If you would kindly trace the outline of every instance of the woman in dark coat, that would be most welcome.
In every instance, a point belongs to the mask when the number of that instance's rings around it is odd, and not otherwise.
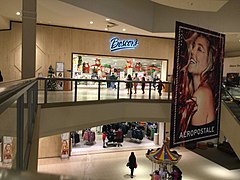
[[[135,169],[137,166],[136,158],[133,151],[132,153],[131,151],[131,155],[129,156],[128,167],[130,168],[131,172],[131,178],[133,178],[134,167]]]
[[[0,82],[4,81],[3,80],[3,77],[1,73],[1,70],[0,73]]]
[[[129,94],[129,93],[132,94],[132,78],[130,74],[128,75],[126,81],[127,79],[126,88],[128,89],[128,93],[127,94]]]

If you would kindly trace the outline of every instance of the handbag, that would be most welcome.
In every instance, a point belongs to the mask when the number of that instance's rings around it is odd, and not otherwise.
[[[129,164],[129,161],[126,165],[128,168],[130,163]]]
[[[137,168],[137,163],[135,163],[134,168]]]

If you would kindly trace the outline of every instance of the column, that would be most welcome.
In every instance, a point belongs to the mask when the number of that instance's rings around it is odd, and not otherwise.
[[[159,132],[158,130],[159,134],[159,145],[162,146],[164,141],[164,132],[165,134],[164,122],[159,122],[158,124],[158,128]]]
[[[22,51],[22,79],[25,79],[35,77],[36,61],[36,12],[37,0],[22,0],[23,4],[22,5]]]

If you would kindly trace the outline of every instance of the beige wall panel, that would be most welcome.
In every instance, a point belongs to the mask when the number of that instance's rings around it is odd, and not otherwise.
[[[21,72],[15,68],[15,63],[16,61],[19,65],[19,61],[21,60],[21,37],[22,39],[21,32],[21,24],[19,23],[13,23],[12,26],[12,30],[6,31],[0,31],[0,69],[2,72],[2,76],[3,74],[4,81],[14,80],[16,79],[20,79],[21,75]]]
[[[55,157],[60,156],[61,152],[61,136],[59,135],[55,135],[53,136],[46,137],[44,138],[40,138],[39,142],[39,146],[38,157],[40,158]]]
[[[166,59],[168,60],[168,74],[172,74],[173,65],[174,41],[175,40],[152,37],[118,34],[105,32],[59,27],[41,25],[37,25],[36,42],[36,77],[40,72],[43,76],[47,76],[48,67],[51,65],[56,69],[56,62],[64,62],[65,70],[71,69],[71,65],[72,53],[94,54],[99,55],[119,56],[141,58]],[[0,53],[0,69],[2,69],[4,80],[11,80],[18,79],[22,76],[20,70],[14,66],[20,67],[21,61],[21,35],[22,37],[21,23],[12,22],[12,29],[8,31],[0,31]],[[110,38],[116,36],[122,39],[138,39],[139,43],[138,47],[134,50],[126,50],[112,53],[109,49],[109,42]],[[65,77],[70,77],[70,73],[65,73]]]

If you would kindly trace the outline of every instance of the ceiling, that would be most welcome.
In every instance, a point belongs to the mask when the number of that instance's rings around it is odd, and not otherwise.
[[[93,0],[89,1],[83,0],[37,0],[37,23],[63,26],[79,28],[99,30],[103,31],[118,32],[130,34],[135,34],[160,37],[174,38],[174,32],[175,24],[171,20],[185,22],[191,24],[195,21],[195,24],[204,27],[221,32],[226,34],[226,38],[225,55],[228,57],[240,56],[240,28],[238,24],[240,16],[240,4],[239,0],[184,0],[130,0]],[[22,0],[0,0],[0,29],[8,29],[10,20],[18,21],[22,20],[21,16],[16,16],[17,11],[22,12]],[[228,22],[228,18],[232,18],[232,22]],[[203,23],[205,21],[211,23],[211,25]],[[110,21],[106,21],[106,17],[110,19]],[[218,15],[220,19],[216,21]],[[193,16],[197,16],[197,18],[192,18]],[[207,21],[205,17],[209,17]],[[89,23],[93,20],[93,24]],[[170,19],[174,17],[176,19]],[[237,20],[235,23],[235,17]],[[227,15],[223,13],[228,13]]]

